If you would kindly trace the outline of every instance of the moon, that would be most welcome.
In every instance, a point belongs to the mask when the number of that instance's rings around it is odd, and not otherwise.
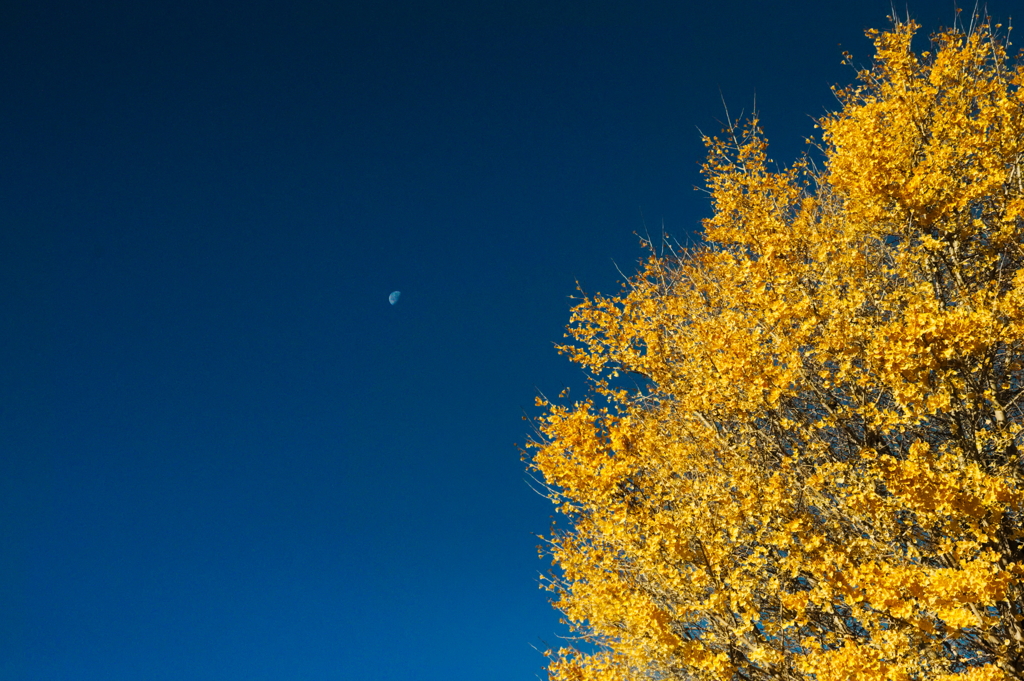
[[[388,299],[391,305],[396,305],[398,302],[402,292],[396,290],[389,295]]]

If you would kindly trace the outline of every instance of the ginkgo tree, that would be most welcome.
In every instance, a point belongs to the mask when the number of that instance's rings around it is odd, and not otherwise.
[[[567,521],[544,540],[555,565],[546,585],[583,644],[550,651],[549,676],[558,681],[649,679],[1023,679],[1024,671],[1024,464],[1019,446],[1024,406],[1024,67],[1012,64],[999,24],[936,33],[926,53],[912,50],[916,24],[896,21],[888,31],[870,31],[876,55],[851,88],[837,90],[841,108],[819,121],[818,151],[784,169],[772,167],[756,118],[709,139],[704,173],[714,208],[698,246],[651,256],[618,295],[585,297],[572,313],[565,353],[591,377],[585,398],[544,400],[529,463]]]

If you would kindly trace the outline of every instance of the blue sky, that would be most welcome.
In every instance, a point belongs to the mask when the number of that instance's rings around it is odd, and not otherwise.
[[[776,159],[787,162],[802,150],[814,118],[835,105],[828,86],[852,79],[840,51],[871,60],[864,28],[885,26],[889,0],[824,3],[495,2],[471,3],[66,2],[7,2],[0,12],[0,579],[0,679],[93,680],[531,679],[542,673],[541,649],[562,631],[536,576],[548,568],[533,549],[550,522],[551,504],[530,490],[516,446],[526,439],[534,394],[582,384],[580,374],[556,353],[577,281],[589,290],[612,290],[642,255],[635,232],[662,228],[685,242],[708,211],[705,194],[693,191],[703,154],[698,128],[717,133],[725,99],[734,115],[756,101]],[[928,32],[953,21],[953,3],[927,1],[909,7]],[[989,9],[1005,20],[1006,3]]]

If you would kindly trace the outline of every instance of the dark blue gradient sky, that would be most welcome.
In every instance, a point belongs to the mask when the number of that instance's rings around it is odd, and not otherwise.
[[[839,63],[844,48],[867,64],[872,53],[862,29],[885,26],[890,0],[684,3],[575,1],[442,3],[250,2],[15,2],[0,11],[0,680],[73,681],[404,679],[458,681],[533,679],[545,662],[533,647],[557,643],[558,617],[537,585],[536,535],[549,527],[550,504],[530,490],[515,444],[525,441],[534,394],[580,384],[580,374],[556,354],[577,280],[589,290],[611,290],[642,254],[634,231],[665,229],[685,242],[709,210],[697,173],[704,154],[697,128],[718,132],[723,97],[735,114],[757,102],[776,159],[787,162],[802,150],[812,119],[835,105],[828,86],[849,83],[853,72]],[[929,32],[954,20],[953,2],[918,1],[909,8]],[[1009,3],[989,7],[1005,20]]]

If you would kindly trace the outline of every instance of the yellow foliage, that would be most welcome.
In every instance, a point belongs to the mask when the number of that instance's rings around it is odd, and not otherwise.
[[[917,56],[910,47],[916,25],[898,23],[888,32],[869,32],[877,49],[873,67],[859,74],[859,85],[838,92],[843,108],[821,120],[823,165],[805,159],[784,170],[771,170],[757,121],[706,141],[710,152],[704,170],[714,207],[698,249],[649,259],[620,295],[588,298],[574,309],[564,352],[593,376],[591,395],[573,404],[546,403],[531,463],[571,526],[549,538],[556,605],[599,653],[553,652],[549,676],[560,681],[614,681],[645,678],[740,679],[783,678],[984,681],[1024,679],[1024,468],[1018,448],[1024,389],[1024,67],[1012,67],[990,26],[937,34],[930,52]]]

